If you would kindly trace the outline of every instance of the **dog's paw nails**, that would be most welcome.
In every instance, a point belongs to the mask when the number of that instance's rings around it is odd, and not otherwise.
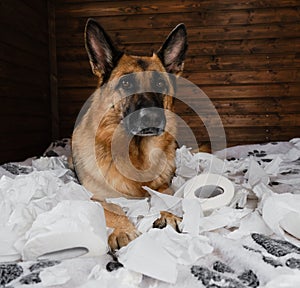
[[[153,228],[157,228],[161,229],[166,227],[168,225],[172,226],[177,232],[181,232],[179,228],[179,224],[180,224],[182,220],[183,219],[171,213],[166,211],[161,211],[160,213],[161,217],[159,219],[155,220],[153,224]]]
[[[112,251],[114,251],[120,249],[120,248],[125,246],[130,242],[136,238],[140,235],[140,232],[134,229],[130,230],[122,229],[115,229],[108,239],[108,243]]]

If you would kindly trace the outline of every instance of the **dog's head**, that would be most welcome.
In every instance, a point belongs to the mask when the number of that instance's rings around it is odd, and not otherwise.
[[[99,77],[99,87],[110,82],[115,83],[114,88],[114,92],[126,96],[116,103],[114,101],[114,109],[119,112],[120,121],[123,121],[125,130],[130,134],[134,136],[156,136],[164,133],[166,122],[165,109],[172,110],[173,103],[173,99],[170,95],[174,94],[174,79],[170,75],[178,76],[182,73],[185,55],[187,48],[187,36],[184,24],[177,25],[167,38],[159,50],[151,56],[135,56],[126,54],[118,50],[113,44],[110,38],[99,24],[94,19],[88,19],[85,30],[85,43],[93,73]]]

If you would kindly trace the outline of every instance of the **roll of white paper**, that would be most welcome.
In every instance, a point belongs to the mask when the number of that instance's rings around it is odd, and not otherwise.
[[[220,175],[216,174],[207,173],[196,176],[186,182],[184,189],[184,198],[194,199],[198,199],[200,201],[203,212],[208,211],[228,205],[232,199],[234,195],[234,186],[232,182],[226,178]]]
[[[102,206],[98,203],[91,201],[74,201],[66,200],[61,202],[55,207],[51,211],[40,214],[34,222],[31,229],[26,234],[27,241],[24,246],[22,254],[24,260],[49,259],[63,259],[83,256],[87,257],[104,255],[108,251],[107,240],[106,223]]]

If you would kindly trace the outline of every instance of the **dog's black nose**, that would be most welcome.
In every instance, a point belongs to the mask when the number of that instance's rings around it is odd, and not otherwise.
[[[143,108],[132,113],[128,115],[125,119],[125,127],[127,131],[133,135],[142,136],[156,136],[162,134],[164,131],[166,123],[166,117],[165,119],[164,109],[155,107],[149,107],[147,108]]]
[[[142,125],[142,126],[150,128],[151,127],[158,127],[162,126],[164,119],[164,114],[160,111],[163,109],[151,108],[144,108],[139,111],[139,113],[140,121]]]

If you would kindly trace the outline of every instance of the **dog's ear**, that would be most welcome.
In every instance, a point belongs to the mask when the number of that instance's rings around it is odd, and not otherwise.
[[[85,45],[89,58],[92,70],[95,75],[99,77],[101,82],[105,81],[109,76],[117,61],[120,57],[123,54],[115,48],[111,40],[99,23],[93,19],[88,19],[85,29]]]
[[[173,29],[169,35],[166,40],[158,51],[157,54],[160,59],[165,67],[166,71],[169,73],[179,74],[182,73],[185,56],[186,51],[188,46],[187,41],[187,34],[186,29],[184,24],[179,24]]]

